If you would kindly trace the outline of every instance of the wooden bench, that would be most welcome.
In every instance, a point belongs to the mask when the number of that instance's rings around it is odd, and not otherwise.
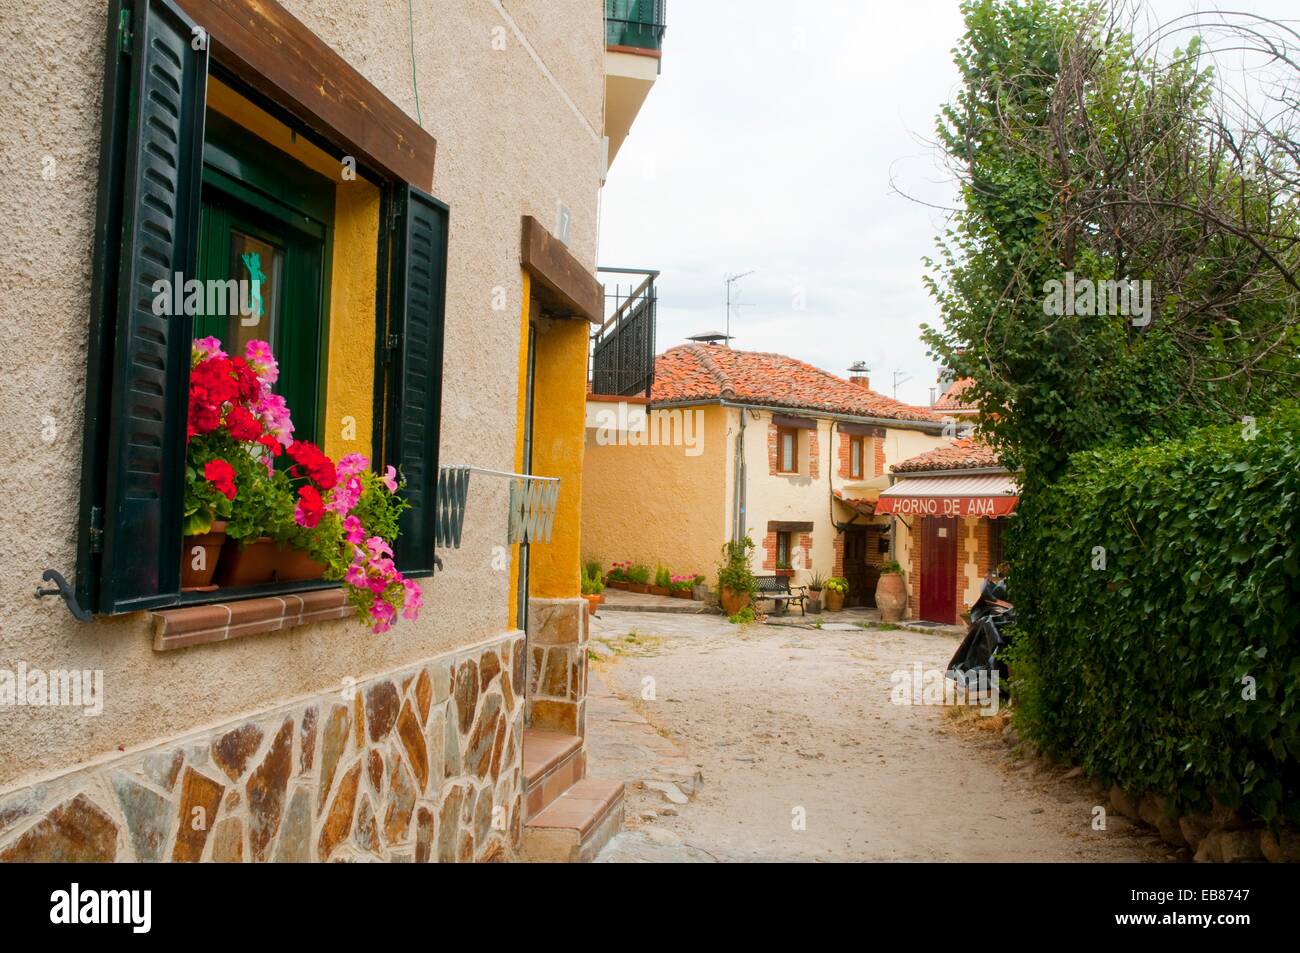
[[[805,602],[808,587],[796,587],[793,592],[788,582],[791,577],[779,575],[756,577],[757,600],[768,599],[773,601],[776,614],[783,615],[787,612],[790,604],[798,604],[802,615],[806,615]]]

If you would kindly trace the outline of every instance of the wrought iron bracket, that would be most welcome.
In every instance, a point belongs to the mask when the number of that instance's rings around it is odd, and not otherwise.
[[[41,578],[47,582],[55,582],[55,587],[37,587],[35,591],[35,598],[40,599],[50,596],[61,596],[72,615],[79,621],[88,622],[93,618],[92,613],[84,609],[79,605],[72,587],[61,573],[53,569],[46,569]]]

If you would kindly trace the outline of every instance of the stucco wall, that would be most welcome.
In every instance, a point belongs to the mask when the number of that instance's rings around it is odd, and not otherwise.
[[[692,457],[684,446],[628,445],[626,436],[613,443],[595,427],[587,428],[583,485],[582,558],[597,559],[607,570],[611,562],[628,560],[645,564],[653,571],[660,562],[675,574],[704,573],[712,583],[722,544],[729,536],[726,465],[732,451],[728,430],[732,413],[719,406],[696,408],[703,418],[703,439],[700,453]]]
[[[862,484],[872,479],[874,458],[869,440],[864,455],[864,480],[847,480],[839,475],[840,440],[846,438],[837,431],[832,420],[817,419],[817,438],[818,460],[816,477],[811,476],[808,455],[808,431],[801,431],[800,473],[791,475],[771,473],[768,438],[772,415],[764,411],[747,411],[745,453],[748,470],[747,527],[759,549],[755,557],[755,566],[761,573],[764,560],[763,543],[769,521],[814,522],[810,560],[796,566],[796,584],[805,583],[814,571],[828,577],[833,574],[835,559],[835,520],[847,521],[851,514],[837,506],[833,515],[831,505],[831,489],[838,489],[849,497],[874,499],[879,489],[865,489]],[[895,463],[939,446],[944,442],[939,435],[887,426],[884,439],[885,473]]]
[[[104,0],[72,0],[54,5],[21,0],[7,5],[0,48],[0,86],[6,89],[0,120],[0,162],[5,171],[0,210],[9,232],[0,250],[0,309],[7,340],[0,352],[1,418],[12,449],[0,474],[2,543],[0,666],[103,669],[107,704],[98,719],[67,708],[13,708],[0,715],[0,788],[200,727],[409,664],[505,632],[508,570],[493,568],[493,547],[505,545],[505,482],[474,480],[461,550],[443,554],[446,571],[424,585],[426,605],[420,619],[378,637],[350,622],[324,624],[161,654],[154,652],[144,616],[77,624],[58,601],[31,598],[46,566],[71,574],[75,561],[85,357],[106,10]],[[601,144],[596,128],[571,104],[598,102],[604,80],[583,49],[602,43],[601,7],[586,0],[554,0],[546,5],[547,29],[590,36],[581,49],[546,41],[544,64],[510,31],[505,50],[492,49],[492,28],[508,25],[493,0],[414,5],[416,75],[423,123],[439,142],[433,193],[451,205],[442,462],[513,468],[520,312],[519,229],[523,213],[552,223],[560,199],[572,210],[571,251],[594,267]],[[395,0],[288,0],[283,4],[412,116],[416,113],[406,4]],[[493,291],[505,290],[508,306],[494,310]]]

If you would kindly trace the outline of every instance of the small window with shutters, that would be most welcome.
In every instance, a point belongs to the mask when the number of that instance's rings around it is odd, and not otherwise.
[[[250,57],[222,62],[221,47],[190,12],[208,9],[189,0],[110,0],[99,187],[95,232],[76,592],[81,606],[99,613],[117,613],[324,585],[320,580],[187,590],[181,584],[191,341],[212,336],[232,355],[254,340],[269,341],[281,368],[275,388],[292,410],[296,438],[318,443],[336,455],[363,452],[379,470],[390,464],[401,472],[410,506],[402,515],[395,547],[396,566],[408,577],[433,573],[449,208],[388,167],[349,156],[326,122],[307,125],[281,104],[266,77],[248,75]],[[203,288],[232,286],[252,276],[259,290],[255,308],[237,313],[186,308],[158,313],[158,285],[196,279]],[[344,297],[331,295],[342,269],[354,269]],[[339,375],[335,348],[347,343],[350,374]],[[305,31],[301,24],[276,12],[278,25]]]

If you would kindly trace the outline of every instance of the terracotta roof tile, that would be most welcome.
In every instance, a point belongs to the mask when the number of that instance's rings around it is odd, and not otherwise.
[[[947,445],[907,459],[891,467],[892,472],[913,472],[943,470],[996,468],[1002,465],[996,452],[985,444],[973,439],[957,439]]]
[[[936,422],[942,419],[925,409],[900,402],[801,361],[781,354],[741,351],[719,346],[692,344],[673,347],[656,358],[653,403],[699,400],[727,399],[731,401],[858,416]]]
[[[962,411],[977,410],[979,405],[959,398],[974,382],[973,378],[963,378],[954,382],[934,404],[931,409],[937,412],[950,411]]]

